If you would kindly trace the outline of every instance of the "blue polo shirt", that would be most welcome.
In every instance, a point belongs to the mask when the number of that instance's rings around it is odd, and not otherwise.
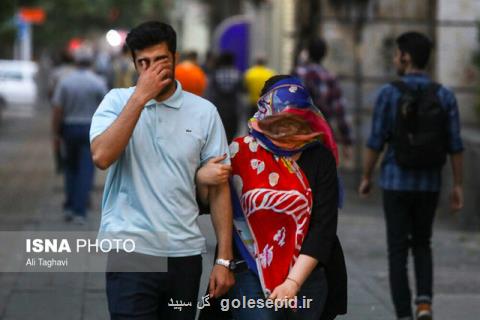
[[[382,163],[380,181],[380,187],[386,190],[403,191],[419,191],[436,192],[440,191],[441,183],[441,169],[437,168],[418,170],[402,168],[397,164],[393,147],[389,144]],[[390,83],[381,88],[376,101],[374,109],[371,131],[367,144],[368,147],[377,151],[382,151],[389,138],[393,135],[397,103],[401,96],[400,91]],[[458,106],[455,96],[452,91],[442,85],[436,93],[442,106],[448,112],[448,140],[447,142],[449,154],[458,153],[463,151],[463,144],[460,132],[460,122]],[[425,74],[409,74],[402,77],[403,81],[412,88],[419,88],[424,87],[430,83],[431,79]]]
[[[223,126],[215,106],[205,99],[182,90],[181,84],[177,81],[177,89],[169,99],[159,102],[152,100],[145,105],[128,144],[121,156],[108,170],[102,202],[102,215],[99,235],[114,233],[116,238],[126,238],[133,235],[137,238],[135,252],[157,256],[175,257],[195,255],[205,252],[205,239],[201,233],[197,221],[199,211],[196,200],[195,173],[200,166],[210,158],[228,153],[228,146]],[[106,130],[119,115],[136,88],[134,87],[123,89],[113,89],[104,98],[93,117],[90,132],[90,142]]]

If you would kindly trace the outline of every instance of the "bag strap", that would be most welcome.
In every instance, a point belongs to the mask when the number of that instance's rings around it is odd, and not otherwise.
[[[392,82],[389,84],[393,86],[396,88],[403,94],[404,94],[413,90],[410,86],[407,85],[404,81],[400,80],[397,80]],[[427,84],[428,85],[424,88],[424,92],[428,94],[436,94],[437,92],[441,87],[442,86],[438,83],[434,82],[431,82]]]
[[[441,87],[442,86],[438,83],[434,82],[430,82],[425,88],[424,90],[426,95],[432,95],[432,96],[436,95],[438,91]]]
[[[390,84],[396,88],[400,91],[402,95],[411,91],[412,91],[412,88],[407,85],[404,81],[400,80],[397,80],[390,83]]]

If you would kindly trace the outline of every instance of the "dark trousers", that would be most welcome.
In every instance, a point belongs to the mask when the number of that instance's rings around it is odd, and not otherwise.
[[[65,209],[71,210],[76,215],[85,216],[90,193],[93,185],[94,171],[94,165],[91,156],[89,138],[89,131],[90,125],[65,125],[63,129],[63,137],[66,155],[65,164],[65,188],[66,198]]]
[[[412,300],[408,277],[408,254],[410,248],[414,259],[416,286],[416,303],[431,303],[433,294],[432,290],[433,282],[433,266],[431,244],[432,228],[439,195],[439,192],[412,192],[383,190],[383,202],[386,221],[388,251],[389,275],[391,294],[398,318],[412,316],[411,304]]]
[[[106,290],[111,320],[194,320],[197,309],[197,301],[200,278],[202,270],[202,255],[168,258],[168,272],[106,272]],[[172,302],[190,304],[189,308],[183,306],[180,310],[168,305]]]

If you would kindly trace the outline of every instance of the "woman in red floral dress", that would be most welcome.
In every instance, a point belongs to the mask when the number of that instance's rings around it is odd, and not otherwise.
[[[229,293],[229,300],[252,301],[249,305],[231,309],[235,319],[333,319],[336,315],[346,313],[346,274],[342,250],[336,234],[339,197],[337,171],[337,150],[330,127],[319,111],[313,104],[308,93],[298,79],[287,75],[272,77],[265,85],[258,103],[259,110],[249,122],[249,135],[235,139],[230,146],[232,201],[234,212],[234,245],[237,264],[244,267],[236,271],[236,283]],[[220,165],[210,163],[199,170],[197,177],[200,187],[226,177],[226,166],[223,174],[218,174]]]

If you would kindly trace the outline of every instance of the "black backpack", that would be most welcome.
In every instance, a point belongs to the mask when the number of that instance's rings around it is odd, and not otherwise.
[[[448,115],[446,110],[442,106],[437,95],[438,90],[441,86],[437,83],[432,82],[425,86],[417,89],[412,88],[402,81],[397,81],[390,83],[400,91],[401,95],[397,103],[395,122],[390,142],[394,150],[395,158],[399,166],[410,169],[433,169],[442,167],[446,163],[448,133],[447,129],[448,125]]]

